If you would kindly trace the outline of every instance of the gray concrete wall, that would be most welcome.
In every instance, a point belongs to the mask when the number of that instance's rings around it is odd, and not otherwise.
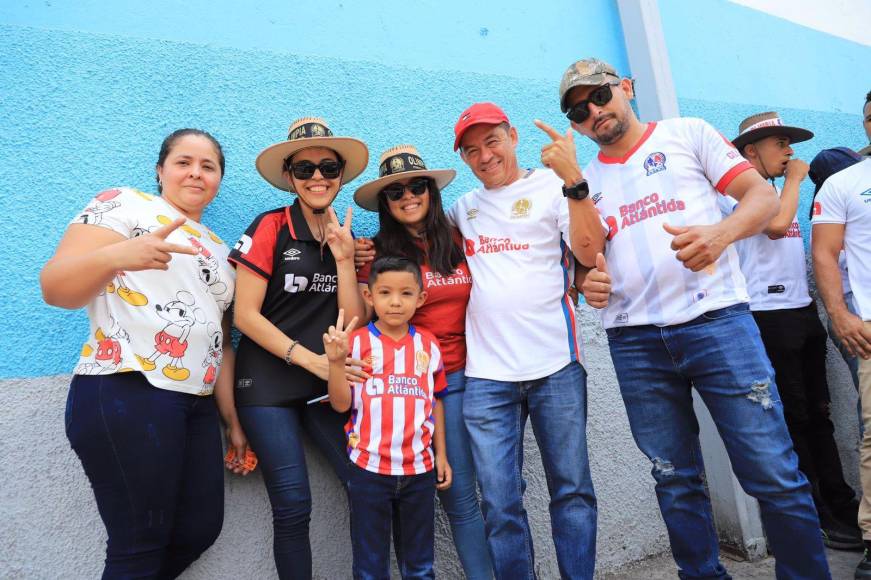
[[[100,576],[106,536],[88,482],[64,435],[63,418],[69,375],[0,381],[2,395],[0,451],[0,530],[0,578],[92,578]],[[655,498],[649,464],[633,443],[604,335],[594,314],[583,305],[579,310],[589,377],[590,417],[588,423],[591,467],[599,502],[598,571],[606,572],[669,548]],[[188,579],[243,578],[275,578],[271,544],[271,513],[259,472],[244,478],[226,474],[225,523],[217,543],[183,576]],[[311,532],[315,578],[346,578],[350,576],[350,551],[345,494],[318,453],[310,450],[308,457],[314,504]],[[550,535],[546,483],[530,428],[526,440],[527,505],[534,536],[540,578],[559,577]],[[849,482],[858,485],[857,456],[858,427],[855,412],[856,396],[843,361],[832,347],[829,357],[829,375],[837,437]],[[439,512],[437,524],[437,576],[444,578],[462,578],[444,513]]]
[[[106,537],[88,482],[65,437],[63,418],[69,375],[47,377],[0,381],[4,404],[0,409],[3,436],[0,440],[0,536],[0,578],[96,578],[101,572]],[[667,539],[654,495],[649,463],[632,441],[605,339],[596,317],[587,307],[579,309],[590,378],[588,388],[590,400],[588,430],[592,473],[599,501],[598,569],[607,570],[667,550]],[[270,508],[261,477],[257,471],[245,479],[226,473],[225,524],[217,542],[183,577],[189,579],[242,578],[274,578]],[[314,503],[311,531],[315,578],[349,578],[351,557],[345,494],[316,450],[307,453]],[[527,430],[525,475],[528,482],[526,502],[534,535],[538,569],[541,579],[559,577],[550,531],[546,483],[531,428]],[[437,576],[444,578],[462,578],[444,513],[440,511],[437,523]]]

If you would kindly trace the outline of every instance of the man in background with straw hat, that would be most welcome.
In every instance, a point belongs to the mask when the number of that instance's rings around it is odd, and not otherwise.
[[[858,506],[854,491],[845,481],[830,416],[830,398],[826,372],[827,335],[808,290],[806,258],[801,232],[795,217],[799,201],[799,186],[810,170],[808,164],[794,157],[793,144],[810,140],[814,133],[802,128],[785,125],[775,111],[751,115],[739,124],[739,133],[731,142],[763,177],[774,183],[775,178],[786,177],[780,195],[780,209],[763,232],[739,241],[736,245],[750,294],[750,309],[759,328],[763,344],[774,370],[787,424],[799,462],[799,467],[811,483],[814,501],[820,520],[824,543],[829,547],[839,549],[862,549],[862,541],[857,522]],[[729,216],[738,205],[734,197],[722,196],[719,201],[724,215]]]
[[[467,361],[466,370],[467,384],[463,410],[482,493],[482,504],[489,547],[497,578],[533,578],[535,574],[532,539],[523,502],[523,436],[527,417],[532,422],[548,483],[552,532],[561,577],[591,580],[594,574],[597,509],[589,468],[586,439],[586,373],[582,365],[574,307],[568,294],[574,276],[574,258],[590,267],[604,243],[602,222],[583,185],[547,169],[520,169],[516,154],[519,135],[502,109],[492,103],[477,103],[464,110],[456,124],[454,147],[482,185],[461,197],[448,213],[464,237],[466,258],[474,280],[466,318]]]
[[[612,66],[595,58],[574,62],[564,73],[559,90],[560,105],[576,131],[596,142],[601,152],[582,170],[598,207],[609,226],[606,249],[582,284],[589,305],[599,308],[635,442],[651,462],[661,511],[669,534],[672,552],[683,578],[730,578],[719,559],[719,547],[710,505],[703,483],[703,466],[691,389],[697,390],[716,424],[742,488],[758,499],[768,540],[775,555],[778,578],[830,578],[808,481],[800,471],[785,422],[771,367],[747,304],[749,298],[733,242],[761,232],[778,210],[776,193],[727,140],[702,119],[680,118],[641,124],[630,105],[634,92],[633,80],[619,77]],[[737,209],[724,220],[716,199],[724,193],[741,201]]]

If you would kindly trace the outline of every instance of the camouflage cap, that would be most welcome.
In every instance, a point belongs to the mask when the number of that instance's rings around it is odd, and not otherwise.
[[[566,96],[572,88],[579,86],[598,86],[609,82],[614,85],[620,78],[615,69],[610,64],[595,58],[587,58],[578,61],[569,66],[562,78],[559,89],[560,102],[561,110],[565,113],[568,108],[566,104]]]

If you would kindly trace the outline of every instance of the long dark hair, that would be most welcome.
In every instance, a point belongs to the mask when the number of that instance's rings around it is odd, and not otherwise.
[[[379,256],[389,255],[405,257],[421,265],[428,260],[432,269],[444,276],[449,276],[464,259],[463,251],[454,238],[453,229],[444,213],[440,191],[433,179],[427,178],[430,205],[426,216],[422,235],[426,248],[424,253],[406,228],[391,215],[385,196],[379,193],[378,198],[378,208],[380,231],[373,239]]]

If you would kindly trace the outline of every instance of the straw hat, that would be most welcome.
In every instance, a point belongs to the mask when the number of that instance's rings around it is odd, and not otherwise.
[[[354,195],[354,201],[362,208],[373,211],[378,211],[378,195],[383,188],[395,182],[418,176],[432,178],[440,190],[448,185],[456,177],[456,171],[452,169],[427,169],[423,160],[415,147],[411,145],[400,145],[389,149],[382,154],[379,163],[379,178],[366,183],[357,189]]]
[[[323,147],[334,151],[346,162],[342,176],[342,184],[352,180],[363,172],[368,162],[368,148],[361,140],[349,137],[335,137],[324,119],[317,117],[304,117],[293,122],[289,127],[287,140],[272,145],[263,150],[256,159],[256,168],[263,178],[276,188],[287,191],[293,191],[287,180],[283,177],[283,167],[285,159],[303,149],[315,147]]]
[[[764,112],[749,117],[742,121],[739,127],[739,135],[732,140],[733,145],[741,152],[744,146],[770,136],[786,136],[792,144],[810,140],[814,135],[811,131],[801,128],[784,125],[777,112]]]

